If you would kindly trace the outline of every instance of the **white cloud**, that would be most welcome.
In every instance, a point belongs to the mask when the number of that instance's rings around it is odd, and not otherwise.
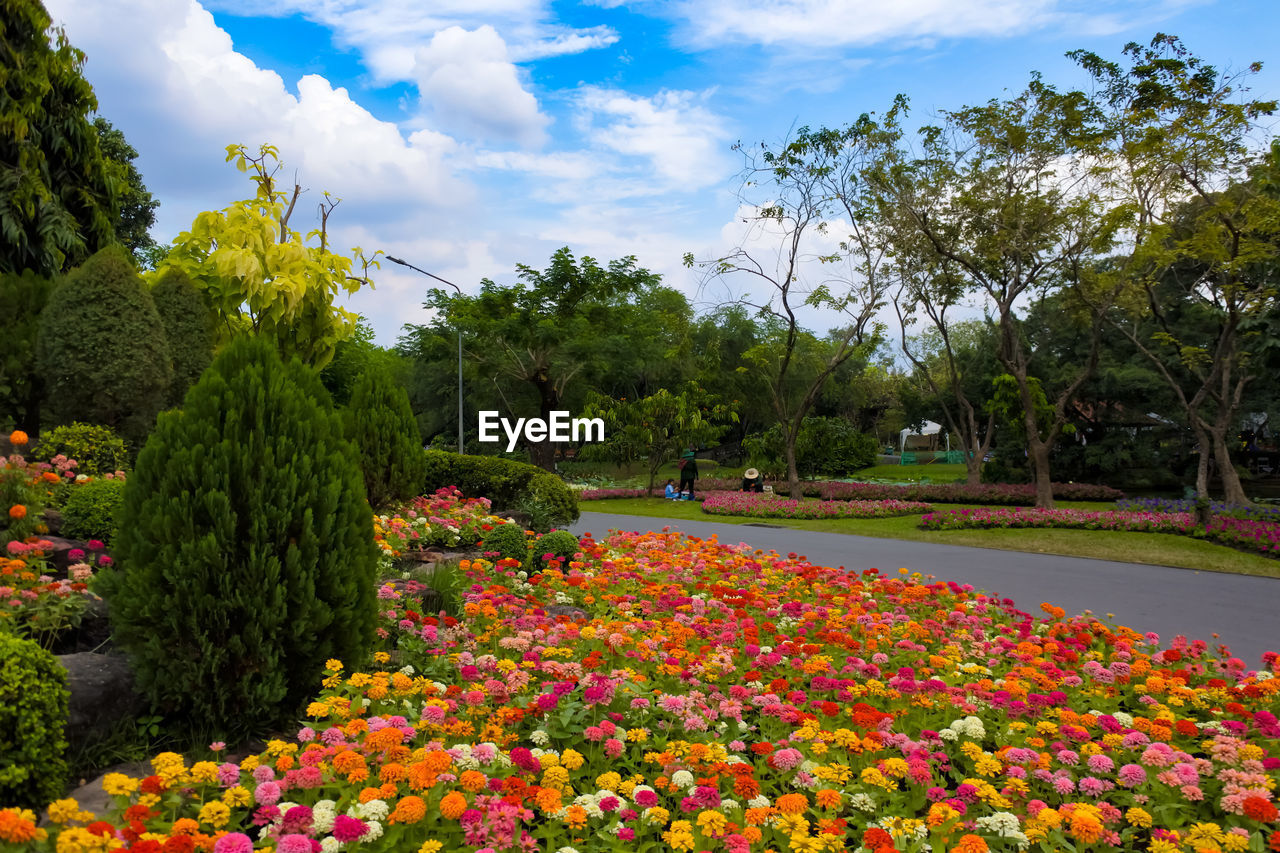
[[[437,32],[453,27],[473,30],[487,24],[497,29],[510,47],[512,61],[521,62],[606,47],[618,41],[618,34],[606,26],[572,28],[549,22],[551,14],[546,0],[336,0],[208,0],[210,8],[247,16],[282,16],[297,13],[332,30],[337,45],[358,51],[377,83],[414,80],[416,51]]]
[[[652,184],[667,189],[696,190],[722,181],[727,173],[728,134],[725,121],[706,106],[711,92],[696,93],[687,91],[663,90],[651,97],[636,96],[623,91],[586,86],[578,94],[579,118],[589,140],[598,147],[644,161]]]
[[[1115,32],[1141,21],[1157,20],[1198,0],[1158,0],[1120,4],[1082,0],[908,0],[870,3],[863,0],[682,0],[668,4],[653,4],[655,12],[681,20],[680,38],[686,43],[705,48],[731,41],[803,49],[882,44],[904,39],[919,43],[940,38],[1001,37],[1052,27],[1092,34]]]
[[[429,116],[453,129],[491,141],[494,136],[532,146],[543,143],[548,120],[539,110],[536,98],[522,87],[516,67],[510,60],[505,42],[492,27],[486,25],[472,31],[454,26],[435,33],[428,44],[416,51],[414,73],[425,110]]]

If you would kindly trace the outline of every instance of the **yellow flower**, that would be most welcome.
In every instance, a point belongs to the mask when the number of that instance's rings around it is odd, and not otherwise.
[[[561,764],[571,770],[577,770],[584,764],[584,757],[574,749],[565,749],[560,757]]]
[[[620,774],[610,771],[597,777],[595,781],[598,788],[602,790],[617,792],[622,780]]]
[[[418,853],[438,853],[443,847],[443,843],[435,840],[426,840],[421,846],[418,851]]]
[[[1148,828],[1152,826],[1153,819],[1151,814],[1145,810],[1137,807],[1134,807],[1127,810],[1125,814],[1126,819],[1131,825],[1142,828]]]
[[[73,797],[53,801],[48,808],[48,814],[51,821],[60,824],[85,819],[81,816],[87,814],[90,820],[94,815],[82,811],[77,801]]]
[[[205,804],[201,809],[199,813],[199,821],[215,828],[220,828],[228,822],[230,815],[230,810],[225,804],[220,801],[212,801]]]
[[[121,773],[109,773],[103,778],[102,783],[103,790],[108,794],[114,796],[127,796],[137,789],[139,785],[138,780]]]
[[[243,807],[252,804],[252,796],[249,790],[242,786],[237,785],[224,792],[221,799],[223,803],[230,807]]]
[[[717,838],[723,835],[727,821],[726,817],[721,812],[710,810],[702,810],[697,817],[697,823],[703,835],[712,838]]]
[[[1222,841],[1224,834],[1221,828],[1215,823],[1209,823],[1203,822],[1194,824],[1188,831],[1187,838],[1188,842],[1209,842],[1216,845]]]
[[[193,765],[190,771],[190,774],[193,780],[203,783],[209,783],[215,781],[218,777],[218,765],[210,761],[201,761]]]
[[[326,661],[325,667],[326,671],[333,672],[337,672],[343,670],[343,664],[340,660],[334,659],[330,659]]]
[[[646,809],[643,815],[644,819],[651,824],[660,825],[664,825],[670,816],[668,810],[659,806],[655,806]]]

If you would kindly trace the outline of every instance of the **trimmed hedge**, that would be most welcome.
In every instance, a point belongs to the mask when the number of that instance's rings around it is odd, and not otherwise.
[[[65,757],[68,746],[65,734],[69,711],[69,696],[66,671],[52,654],[42,649],[35,642],[0,633],[0,804],[39,810],[63,795],[69,772]]]
[[[819,497],[825,500],[904,500],[940,503],[965,503],[1014,506],[1029,506],[1035,504],[1035,486],[1031,484],[986,484],[972,486],[962,483],[900,485],[819,481],[801,482],[800,487],[803,496]],[[1123,492],[1106,486],[1074,483],[1053,483],[1053,495],[1056,500],[1090,501],[1112,501],[1125,497]],[[787,484],[782,483],[774,487],[781,494],[787,494]]]
[[[101,478],[72,487],[62,511],[64,518],[64,534],[74,539],[87,540],[96,539],[111,545],[118,531],[118,513],[123,504],[125,480]]]
[[[466,497],[488,497],[495,509],[520,511],[530,514],[532,530],[543,532],[570,524],[579,518],[577,501],[571,489],[557,476],[531,465],[498,457],[465,455],[441,451],[424,451],[426,458],[426,474],[423,492],[429,494],[444,486],[456,486]]]
[[[533,564],[539,570],[547,567],[543,558],[546,554],[551,554],[559,560],[563,568],[567,568],[567,564],[579,550],[580,546],[578,538],[566,530],[554,530],[538,538],[531,546]]]

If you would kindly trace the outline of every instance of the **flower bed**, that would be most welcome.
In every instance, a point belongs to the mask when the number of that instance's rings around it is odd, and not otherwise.
[[[588,489],[576,492],[576,496],[579,501],[589,501],[626,498],[646,497],[652,495],[662,495],[661,491],[656,489],[651,491],[646,489],[634,488],[599,488],[597,489]]]
[[[1280,679],[1181,639],[1159,652],[1156,638],[1043,604],[1040,618],[962,585],[911,575],[849,574],[783,556],[649,532],[583,542],[580,558],[532,578],[480,561],[464,565],[472,580],[461,621],[422,615],[409,596],[389,602],[384,616],[404,668],[392,670],[385,650],[367,672],[331,660],[307,727],[239,763],[159,754],[144,780],[113,774],[103,781],[116,806],[101,822],[69,800],[53,804],[47,830],[16,810],[0,811],[0,842],[28,842],[28,849],[106,849],[118,839],[131,850],[310,851],[574,850],[891,851],[1079,850],[1224,851],[1273,849],[1280,845],[1273,791],[1280,780]]]
[[[437,490],[433,495],[416,497],[408,506],[396,511],[374,516],[375,540],[385,559],[389,561],[413,551],[437,546],[452,547],[473,545],[484,538],[485,533],[506,521],[488,513],[492,503],[486,498],[466,499],[457,488],[448,487]]]
[[[1196,501],[1192,499],[1142,498],[1129,498],[1116,501],[1116,509],[1139,511],[1173,513],[1195,513]],[[1254,520],[1280,522],[1280,506],[1255,504],[1244,506],[1228,504],[1214,500],[1209,506],[1213,513]]]
[[[828,500],[915,500],[939,503],[968,503],[1011,506],[1030,505],[1035,504],[1035,486],[1031,484],[983,484],[972,486],[962,483],[899,485],[817,481],[800,485],[804,494]],[[1058,500],[1091,501],[1112,501],[1123,498],[1123,492],[1106,486],[1074,483],[1053,483],[1053,496]]]
[[[33,537],[25,541],[9,541],[4,549],[9,557],[0,556],[0,630],[33,640],[46,649],[51,649],[61,634],[79,624],[87,604],[88,583],[93,575],[95,566],[111,564],[111,560],[103,551],[103,542],[89,541],[87,552],[76,548],[67,553],[72,562],[67,568],[66,576],[59,578],[48,564],[48,556],[54,546],[46,540]]]
[[[810,519],[841,518],[886,518],[930,512],[933,506],[926,503],[895,500],[863,501],[828,501],[796,500],[739,492],[717,492],[707,495],[702,502],[702,511],[708,514],[769,518]]]
[[[1165,533],[1193,536],[1270,556],[1280,557],[1280,523],[1216,515],[1204,529],[1198,528],[1193,515],[1186,513],[1115,511],[1092,512],[1072,509],[965,509],[924,515],[920,527],[930,530],[1012,528],[1044,528],[1110,530]]]

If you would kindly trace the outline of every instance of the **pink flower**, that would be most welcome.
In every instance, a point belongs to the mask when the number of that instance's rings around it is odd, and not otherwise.
[[[304,835],[298,834],[289,834],[281,837],[277,845],[277,853],[313,853],[312,839]]]
[[[237,832],[225,834],[214,843],[214,853],[250,853],[253,849],[253,842],[248,836]]]
[[[265,781],[260,783],[255,787],[254,796],[256,802],[261,805],[274,805],[279,802],[282,794],[280,787],[275,781]],[[264,769],[260,767],[257,769]]]
[[[335,819],[332,834],[339,842],[345,843],[357,840],[368,832],[369,827],[363,822],[353,817],[341,813]]]
[[[1139,765],[1130,763],[1121,767],[1118,773],[1118,780],[1123,787],[1132,788],[1144,783],[1147,779],[1147,774],[1145,769]]]
[[[793,748],[784,748],[774,753],[771,757],[771,763],[776,767],[783,770],[789,770],[799,766],[804,760],[803,754],[799,751]]]

